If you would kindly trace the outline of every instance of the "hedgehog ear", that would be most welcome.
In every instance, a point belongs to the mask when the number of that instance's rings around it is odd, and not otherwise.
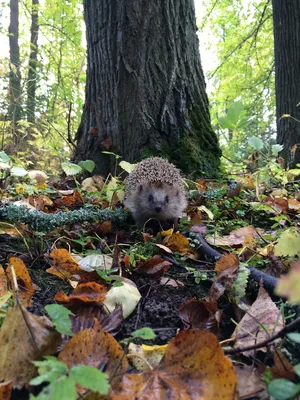
[[[143,190],[143,185],[140,185],[139,190],[141,193]]]

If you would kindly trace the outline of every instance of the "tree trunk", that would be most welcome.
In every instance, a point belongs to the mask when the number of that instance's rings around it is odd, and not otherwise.
[[[272,0],[273,8],[274,33],[275,55],[275,77],[276,99],[277,137],[277,142],[284,146],[283,150],[281,154],[289,166],[293,166],[300,161],[300,0],[290,0],[286,1],[278,0]]]
[[[15,134],[15,139],[17,142],[16,131],[16,122],[21,119],[21,84],[20,61],[20,53],[18,40],[19,38],[19,5],[18,0],[10,0],[10,14],[9,37],[10,61],[9,88],[9,101],[8,114],[9,118],[12,122],[13,130]]]
[[[104,150],[115,152],[131,163],[143,157],[154,154],[166,156],[177,164],[185,172],[203,173],[207,175],[215,174],[219,165],[220,151],[217,138],[211,127],[208,102],[203,74],[200,61],[193,0],[129,0],[125,1],[109,0],[84,0],[84,11],[87,34],[87,67],[86,100],[81,123],[77,133],[77,148],[75,159],[93,159],[96,163],[98,172],[106,175],[113,170],[115,162],[113,157],[100,153]]]
[[[37,66],[38,44],[38,35],[39,31],[38,18],[38,14],[39,0],[32,0],[31,19],[31,32],[30,47],[29,64],[28,71],[27,94],[27,121],[34,123],[35,121],[35,114],[36,94],[36,90]]]

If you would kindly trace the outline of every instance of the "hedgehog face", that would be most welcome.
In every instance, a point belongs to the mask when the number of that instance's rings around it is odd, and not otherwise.
[[[179,204],[180,204],[179,197],[179,190],[175,187],[167,185],[145,185],[141,184],[138,189],[139,206],[143,211],[144,216],[148,218],[155,218],[159,220],[166,220],[175,216],[178,216],[181,211]]]

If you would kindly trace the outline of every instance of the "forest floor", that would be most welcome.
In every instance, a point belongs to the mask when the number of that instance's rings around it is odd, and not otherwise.
[[[130,219],[119,224],[110,220],[89,222],[81,221],[46,232],[36,231],[30,223],[19,223],[20,216],[0,223],[0,263],[4,267],[0,274],[0,315],[2,326],[0,333],[0,353],[5,355],[0,364],[0,379],[5,382],[0,388],[0,394],[13,392],[3,399],[50,399],[101,398],[110,389],[110,399],[152,398],[153,390],[158,390],[162,398],[175,399],[179,392],[187,399],[266,399],[271,394],[277,399],[293,398],[299,393],[300,333],[300,235],[299,231],[300,199],[299,183],[295,182],[285,185],[262,186],[251,175],[239,181],[199,181],[190,193],[191,201],[177,233],[171,229],[154,235],[136,230]],[[70,179],[38,186],[35,194],[16,193],[14,184],[5,192],[2,209],[17,203],[24,222],[31,210],[58,216],[80,209],[100,208],[105,210],[109,207],[122,213],[121,188],[111,196],[96,185],[83,190]],[[80,377],[73,366],[96,366],[105,376],[95,376],[92,383],[87,376],[93,376],[91,371],[80,370]],[[35,382],[37,369],[32,362],[51,355],[59,356],[37,364],[39,376]],[[62,368],[60,362],[64,362],[70,370]]]

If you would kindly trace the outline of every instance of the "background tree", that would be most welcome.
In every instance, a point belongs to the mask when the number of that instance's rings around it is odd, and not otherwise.
[[[251,136],[258,136],[266,143],[274,139],[275,127],[275,100],[272,10],[271,0],[255,0],[246,3],[242,0],[226,0],[219,2],[211,0],[202,4],[203,15],[199,19],[199,27],[202,40],[201,45],[205,55],[209,51],[210,57],[209,62],[204,62],[208,84],[213,126],[219,137],[223,154],[236,163],[243,160],[247,154],[247,139]],[[242,103],[243,107],[235,109],[240,113],[235,113],[236,124],[225,126],[223,118],[232,109],[231,105],[236,102]]]
[[[9,37],[10,62],[9,85],[9,101],[8,114],[9,118],[12,122],[15,142],[17,140],[16,135],[16,124],[21,118],[21,81],[20,60],[19,37],[19,0],[10,0],[10,14]]]
[[[284,146],[282,154],[288,165],[292,166],[300,162],[300,0],[291,0],[287,2],[283,2],[279,0],[272,0],[273,8],[274,32],[275,66],[276,98],[277,141]]]
[[[87,36],[87,74],[85,107],[81,123],[77,135],[78,144],[75,159],[91,158],[96,162],[98,171],[104,174],[114,171],[114,158],[102,154],[101,150],[109,150],[119,154],[131,163],[142,156],[153,154],[167,155],[186,172],[215,174],[219,163],[220,152],[216,136],[211,127],[207,98],[203,74],[200,62],[193,0],[178,0],[128,1],[121,4],[115,0],[84,0],[84,8]]]
[[[28,70],[27,89],[27,121],[31,122],[35,122],[35,112],[36,94],[37,76],[37,72],[38,40],[39,27],[38,22],[38,14],[39,0],[32,0],[31,15],[30,41],[30,49]]]

